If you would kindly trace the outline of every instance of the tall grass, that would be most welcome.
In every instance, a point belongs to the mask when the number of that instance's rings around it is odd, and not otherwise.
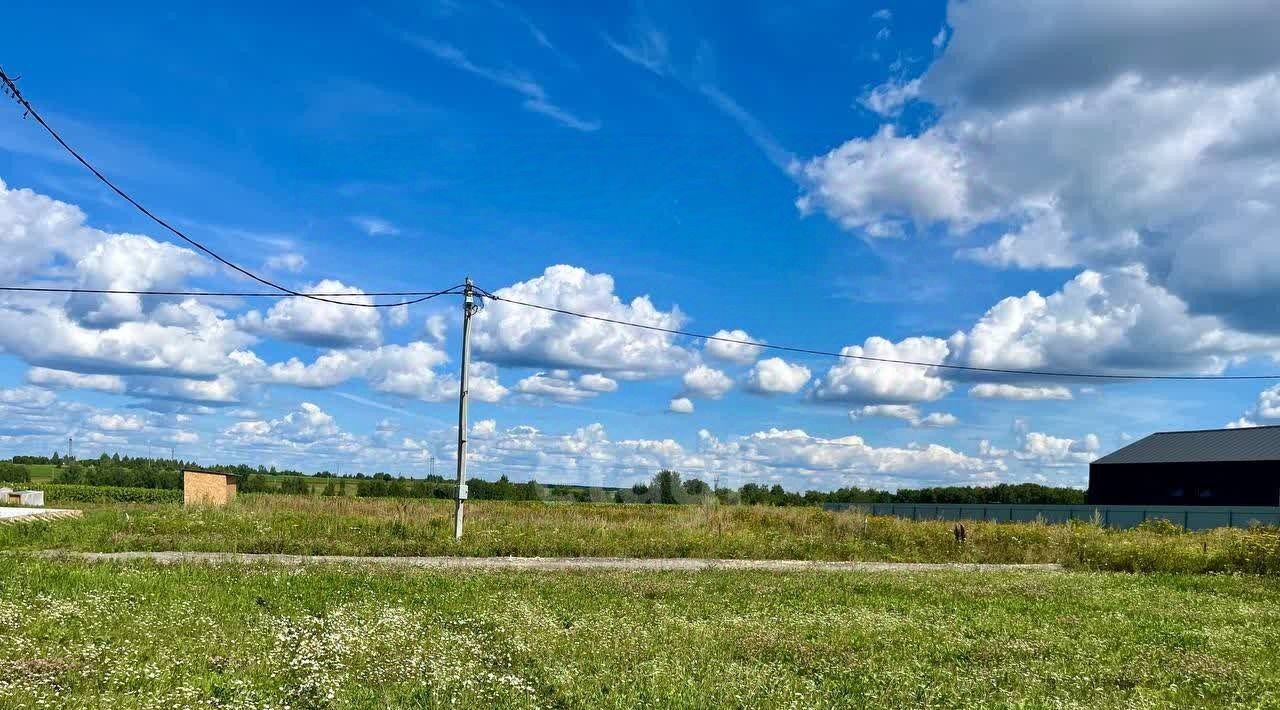
[[[1280,529],[1270,528],[1179,533],[1164,529],[1108,530],[1085,522],[1068,524],[967,522],[968,541],[956,543],[950,522],[909,520],[819,509],[708,505],[683,506],[477,501],[467,504],[466,533],[460,542],[453,541],[451,501],[328,498],[310,496],[244,495],[224,509],[186,509],[174,504],[90,504],[82,519],[10,526],[0,531],[0,549],[65,549],[91,551],[162,550],[348,555],[589,556],[1012,563],[1061,563],[1074,568],[1132,571],[1280,573]]]

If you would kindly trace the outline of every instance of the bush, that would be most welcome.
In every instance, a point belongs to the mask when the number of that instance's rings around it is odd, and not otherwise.
[[[8,462],[0,462],[0,482],[7,483],[26,483],[30,481],[29,469],[24,465]]]
[[[95,486],[72,484],[43,484],[32,487],[44,491],[47,505],[56,505],[66,503],[180,503],[182,499],[182,490],[127,487]]]

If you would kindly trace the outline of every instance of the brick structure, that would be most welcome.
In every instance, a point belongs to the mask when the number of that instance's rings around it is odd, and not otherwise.
[[[192,469],[183,469],[184,505],[189,506],[195,505],[224,506],[233,500],[237,493],[237,475]]]

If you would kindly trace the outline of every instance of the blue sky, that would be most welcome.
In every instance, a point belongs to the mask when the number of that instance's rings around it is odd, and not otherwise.
[[[1253,2],[1115,8],[1105,2],[973,2],[963,4],[639,4],[568,13],[558,4],[500,2],[396,4],[318,14],[296,7],[75,9],[29,5],[9,9],[11,26],[59,30],[11,33],[0,61],[51,123],[128,191],[227,257],[297,288],[444,289],[471,275],[482,287],[546,305],[784,345],[973,366],[1125,373],[1260,374],[1275,371],[1280,144],[1270,118],[1280,106],[1279,13]],[[735,485],[751,481],[815,488],[1035,481],[1082,486],[1089,459],[1154,430],[1256,424],[1280,418],[1280,393],[1265,382],[1127,383],[960,377],[945,371],[721,347],[492,303],[477,322],[475,473],[582,483],[629,484],[666,465]],[[452,465],[460,308],[453,298],[386,313],[301,302],[13,296],[0,298],[0,454],[53,450],[74,434],[79,454],[167,450],[198,460],[422,473]],[[245,288],[250,285],[189,251],[108,192],[12,105],[0,113],[0,236],[3,282],[121,288]]]

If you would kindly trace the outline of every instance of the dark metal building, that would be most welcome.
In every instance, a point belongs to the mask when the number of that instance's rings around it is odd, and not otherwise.
[[[1249,428],[1164,432],[1153,434],[1094,461],[1090,466],[1088,502],[1097,505],[1153,505],[1280,506],[1280,426]]]

